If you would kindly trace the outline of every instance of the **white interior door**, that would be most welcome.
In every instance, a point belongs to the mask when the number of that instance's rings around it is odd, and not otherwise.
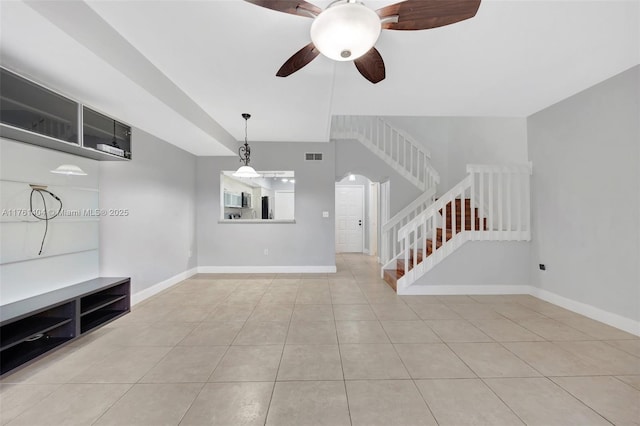
[[[363,252],[364,190],[364,186],[336,186],[336,201],[335,205],[336,213],[336,252]]]

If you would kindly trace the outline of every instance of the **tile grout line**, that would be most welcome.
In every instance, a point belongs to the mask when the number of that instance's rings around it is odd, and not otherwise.
[[[287,327],[287,332],[285,333],[284,340],[282,347],[282,351],[280,357],[273,382],[272,390],[269,399],[263,425],[266,426],[273,399],[275,392],[275,388],[278,381],[278,376],[284,354],[286,343],[291,325],[293,319],[293,315],[295,308],[295,301],[300,288],[300,284],[297,284],[296,298],[294,301],[294,307],[292,310]]]

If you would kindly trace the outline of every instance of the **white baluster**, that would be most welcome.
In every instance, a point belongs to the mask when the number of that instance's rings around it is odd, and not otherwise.
[[[475,199],[475,172],[471,171],[470,175],[471,175],[470,199],[471,221],[471,230],[474,231],[476,230],[476,222],[475,207],[477,203]],[[475,240],[475,234],[474,237]]]
[[[466,187],[463,187],[462,191],[461,206],[461,232],[465,232],[466,230],[466,200]]]
[[[451,204],[451,221],[452,233],[452,237],[456,235],[457,227],[457,195],[454,195],[454,197]]]
[[[494,173],[489,170],[489,186],[488,184],[489,198],[488,204],[489,212],[489,227],[490,233],[489,235],[490,239],[493,239],[494,231],[494,224],[493,203],[494,181]]]
[[[484,174],[485,176],[484,170],[480,169],[479,173],[480,181],[480,185],[479,190],[480,194],[478,206],[479,208],[481,229],[485,232],[485,225],[484,227],[485,219],[486,214],[484,210],[485,198],[484,192],[485,188],[484,179]],[[483,235],[483,239],[485,238]]]

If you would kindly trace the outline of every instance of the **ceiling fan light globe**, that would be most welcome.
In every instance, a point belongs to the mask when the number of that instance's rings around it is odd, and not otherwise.
[[[311,27],[311,38],[315,46],[324,56],[337,61],[352,61],[367,53],[375,44],[381,32],[381,24],[379,16],[372,10],[360,3],[354,2],[341,2],[330,6],[316,17]]]

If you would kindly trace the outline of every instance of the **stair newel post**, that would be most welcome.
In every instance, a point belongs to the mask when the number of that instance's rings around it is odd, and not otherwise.
[[[478,208],[479,206],[480,218],[480,222],[482,225],[482,231],[486,231],[484,224],[484,219],[486,215],[484,209],[485,199],[484,190],[485,192],[484,176],[485,172],[481,169],[479,169],[479,175],[480,179],[479,184],[479,190],[480,194]],[[483,232],[483,239],[485,238]]]
[[[507,209],[507,227],[510,240],[513,239],[512,231],[512,216],[513,204],[511,186],[511,182],[513,175],[513,171],[510,167],[507,171],[506,180],[506,189],[507,199],[506,203]]]
[[[522,197],[521,191],[523,186],[522,183],[522,173],[517,173],[515,177],[516,183],[516,194],[517,216],[517,231],[519,235],[521,235],[523,226]]]
[[[529,239],[531,234],[531,209],[530,205],[531,201],[530,186],[530,177],[532,173],[532,163],[530,162],[528,166],[526,172],[524,169],[523,172],[525,179],[525,214],[526,238]]]
[[[500,170],[498,173],[498,214],[498,224],[499,230],[498,234],[500,239],[504,239],[503,224],[503,212],[504,208],[503,199],[503,175],[504,171]]]

